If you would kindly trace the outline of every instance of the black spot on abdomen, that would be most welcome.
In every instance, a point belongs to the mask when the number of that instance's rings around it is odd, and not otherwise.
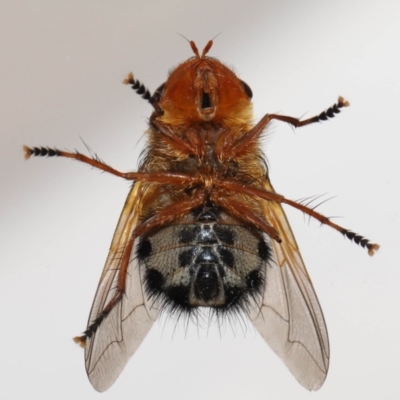
[[[149,257],[152,251],[152,246],[150,240],[146,238],[142,238],[139,242],[139,244],[137,248],[137,254],[140,259],[143,259]]]

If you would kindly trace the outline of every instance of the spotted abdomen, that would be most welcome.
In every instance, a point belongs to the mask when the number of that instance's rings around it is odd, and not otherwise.
[[[197,307],[210,307],[222,310],[237,306],[245,306],[249,297],[253,297],[262,292],[265,281],[266,266],[270,256],[269,244],[261,233],[250,231],[222,212],[214,208],[204,208],[195,211],[174,225],[170,225],[152,234],[142,237],[137,248],[137,256],[144,271],[145,285],[148,297],[161,301],[174,309],[190,310]]]

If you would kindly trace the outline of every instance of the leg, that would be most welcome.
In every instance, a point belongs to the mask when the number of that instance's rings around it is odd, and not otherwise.
[[[78,152],[74,153],[49,148],[39,147],[30,148],[24,145],[25,158],[27,159],[31,156],[53,156],[70,158],[90,165],[93,167],[112,174],[127,180],[139,181],[143,181],[164,184],[173,184],[185,186],[190,185],[199,181],[197,177],[195,177],[183,174],[163,172],[158,173],[132,172],[124,173],[114,169],[100,160],[88,157]]]
[[[323,224],[329,226],[343,234],[343,235],[357,244],[368,249],[368,254],[372,256],[375,251],[379,249],[379,245],[372,243],[367,239],[360,235],[353,232],[334,223],[327,217],[306,206],[285,198],[285,197],[279,194],[250,186],[236,183],[236,182],[225,180],[226,181],[221,181],[216,184],[216,188],[220,187],[221,188],[232,192],[243,193],[255,197],[253,196],[269,201],[274,201],[274,202],[287,204],[301,211],[319,221]]]
[[[137,93],[138,94],[142,96],[142,98],[150,102],[151,105],[151,102],[152,96],[148,89],[142,84],[139,80],[135,79],[132,73],[129,73],[127,77],[123,80],[123,84],[130,85],[131,85],[132,89],[136,91]]]
[[[132,237],[127,243],[123,251],[119,268],[118,273],[118,278],[117,289],[114,296],[100,313],[94,321],[84,332],[81,336],[74,337],[74,341],[82,347],[85,347],[87,338],[92,336],[95,333],[102,322],[122,298],[125,292],[127,271],[129,266],[133,246],[134,242],[134,237]]]
[[[138,226],[134,231],[132,236],[126,245],[122,253],[121,259],[118,270],[118,274],[117,289],[113,298],[108,303],[95,320],[86,330],[82,335],[74,338],[74,341],[84,347],[85,347],[87,337],[91,337],[96,331],[104,319],[122,298],[125,292],[126,284],[126,278],[128,269],[132,254],[133,245],[136,238],[155,228],[159,227],[167,223],[170,223],[191,211],[191,210],[204,204],[205,196],[203,192],[197,192],[192,199],[178,203],[173,204],[165,208],[143,223]]]
[[[265,220],[261,218],[251,210],[243,203],[235,200],[230,197],[228,197],[219,191],[212,191],[210,197],[211,201],[216,205],[221,207],[226,210],[228,214],[235,217],[240,221],[247,223],[251,223],[252,226],[261,231],[265,233],[280,244],[281,240],[279,234],[274,227],[268,224]]]
[[[168,206],[159,211],[153,216],[141,224],[137,226],[133,233],[134,237],[139,237],[153,229],[157,228],[170,223],[182,217],[187,214],[192,210],[204,204],[206,198],[204,190],[198,190],[189,200],[183,201],[179,201]]]
[[[163,140],[169,145],[176,150],[188,156],[193,155],[199,159],[203,156],[205,151],[204,146],[204,141],[201,140],[199,136],[195,130],[190,128],[185,131],[185,136],[186,140],[182,139],[171,130],[167,127],[156,121],[153,121],[153,124],[159,131],[163,136]]]
[[[248,132],[233,142],[228,132],[222,135],[221,136],[217,143],[215,151],[217,156],[220,160],[227,160],[241,155],[252,145],[259,139],[260,135],[271,120],[279,120],[290,124],[296,128],[304,126],[332,118],[338,113],[340,113],[340,108],[349,106],[349,102],[339,96],[338,102],[328,109],[318,115],[302,121],[296,118],[275,114],[267,114]]]

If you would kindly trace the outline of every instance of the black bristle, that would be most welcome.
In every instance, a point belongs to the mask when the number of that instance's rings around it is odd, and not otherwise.
[[[335,104],[320,114],[317,118],[320,121],[324,121],[330,119],[328,118],[333,118],[336,116],[335,114],[341,113],[340,108],[349,106],[348,105],[348,101],[347,103],[343,98],[339,98],[339,102]]]
[[[53,156],[57,156],[59,154],[57,150],[49,148],[48,149],[48,156],[52,157]]]
[[[341,112],[339,108],[339,107],[343,107],[340,105],[335,104],[332,108],[333,112],[335,113],[339,113]]]
[[[151,100],[152,96],[149,90],[142,84],[141,84],[139,80],[135,80],[132,75],[132,77],[129,77],[125,83],[127,83],[131,85],[132,89],[136,91],[142,98],[150,102],[150,104],[153,104]]]
[[[319,118],[318,116],[319,120],[326,120],[329,118],[326,116],[326,112],[322,112],[319,116]]]
[[[326,111],[326,115],[330,118],[333,118],[335,116],[334,113],[333,109],[331,108]]]

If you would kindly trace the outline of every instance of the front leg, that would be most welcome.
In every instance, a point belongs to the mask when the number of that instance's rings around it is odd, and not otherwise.
[[[293,117],[275,114],[267,114],[249,131],[233,141],[229,131],[223,133],[219,139],[216,146],[215,153],[219,160],[224,161],[236,158],[242,155],[257,142],[262,132],[271,120],[279,120],[287,123],[296,128],[301,127],[332,118],[339,113],[341,108],[349,106],[349,102],[339,95],[338,102],[318,115],[305,120],[301,120]]]

